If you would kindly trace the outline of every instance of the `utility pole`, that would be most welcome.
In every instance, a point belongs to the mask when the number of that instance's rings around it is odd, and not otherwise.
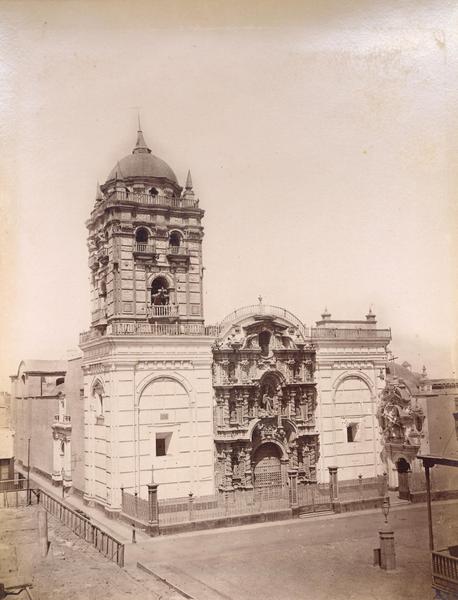
[[[29,436],[28,440],[27,461],[27,505],[30,505],[30,445],[31,439]]]

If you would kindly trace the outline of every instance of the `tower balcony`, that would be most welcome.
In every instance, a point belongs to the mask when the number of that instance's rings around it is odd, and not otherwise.
[[[71,428],[71,415],[55,414],[54,417],[54,421],[52,427],[55,430],[70,430]]]
[[[178,306],[174,304],[166,304],[164,305],[152,305],[147,308],[147,314],[148,318],[169,318],[178,317]]]
[[[135,242],[133,250],[134,255],[153,256],[157,253],[156,252],[155,245],[153,244],[141,242]]]

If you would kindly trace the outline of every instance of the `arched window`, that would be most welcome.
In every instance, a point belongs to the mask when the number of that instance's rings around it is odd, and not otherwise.
[[[172,247],[180,247],[182,239],[180,234],[178,232],[174,231],[170,234],[169,245]]]
[[[96,419],[98,423],[103,422],[104,416],[104,392],[103,387],[100,381],[97,381],[94,386],[92,393],[94,401],[95,407]]]
[[[158,277],[153,280],[151,288],[151,304],[155,306],[168,305],[170,301],[170,298],[167,280],[163,277]]]
[[[137,243],[141,243],[146,244],[148,243],[148,237],[149,239],[148,231],[144,228],[138,228],[135,233],[135,239]]]

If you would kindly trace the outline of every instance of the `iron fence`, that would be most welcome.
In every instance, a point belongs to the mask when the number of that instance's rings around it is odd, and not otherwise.
[[[387,482],[386,477],[382,476],[364,479],[362,477],[357,480],[343,481],[338,483],[338,500],[344,502],[348,502],[374,498],[383,497],[387,494]]]
[[[0,480],[0,492],[5,491],[13,491],[23,489],[24,485],[26,481],[22,476],[18,476],[13,479],[7,480]]]
[[[330,488],[329,483],[313,483],[309,484],[299,484],[297,488],[297,503],[302,512],[318,512],[332,508],[331,507]]]
[[[28,489],[15,488],[17,489],[3,490],[0,494],[0,508],[16,508],[29,506],[29,505],[38,503],[38,497],[39,493],[38,490],[32,489],[26,490]]]
[[[149,518],[149,505],[148,501],[140,497],[137,492],[133,494],[124,490],[124,488],[121,488],[122,506],[122,512],[127,515],[135,518],[146,523]]]
[[[94,546],[101,554],[121,567],[124,567],[124,545],[99,527],[91,523],[90,519],[78,513],[42,490],[40,490],[40,502],[45,509],[51,514],[72,530],[77,536],[83,539],[88,543]]]
[[[184,498],[177,498],[159,501],[159,526],[197,521],[203,521],[213,519],[262,513],[285,509],[290,507],[288,488],[264,488],[266,489],[240,490],[232,492],[222,492],[213,496],[195,497],[191,494]]]

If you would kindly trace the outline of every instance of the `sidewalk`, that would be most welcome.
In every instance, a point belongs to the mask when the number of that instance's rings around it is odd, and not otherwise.
[[[80,510],[90,517],[92,523],[98,526],[112,536],[127,546],[132,543],[132,527],[125,522],[119,519],[110,519],[101,509],[87,506],[79,495],[72,493],[66,493],[64,498],[62,498],[62,488],[53,486],[50,480],[36,473],[30,475],[31,488],[33,486],[33,482],[57,500],[65,504],[74,509]],[[141,530],[136,529],[136,538],[138,542],[152,539]],[[25,477],[27,477],[26,470],[16,467],[16,471],[20,472]]]

